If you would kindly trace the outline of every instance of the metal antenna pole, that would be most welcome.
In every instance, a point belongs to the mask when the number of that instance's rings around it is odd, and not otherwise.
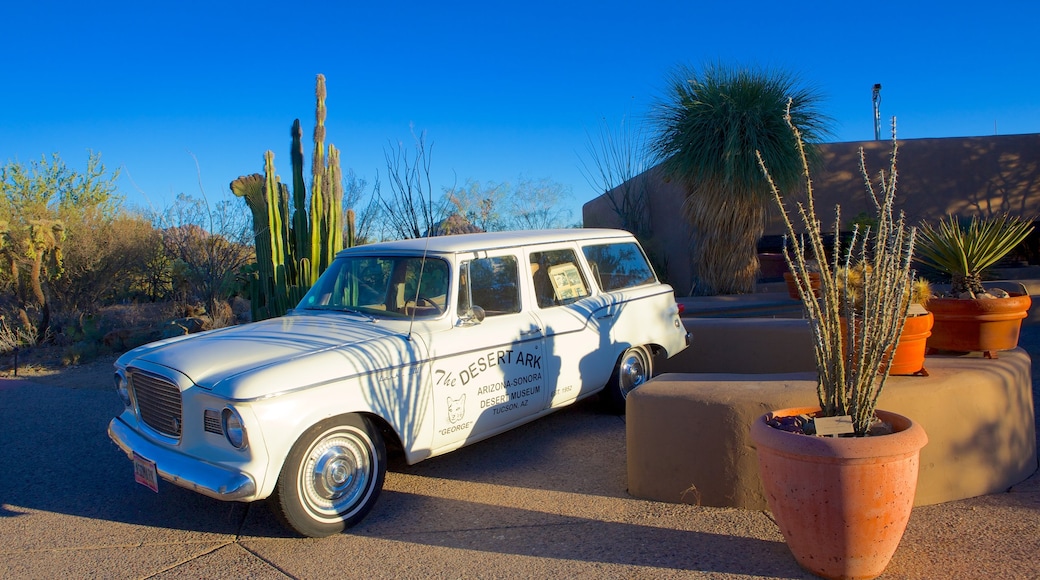
[[[880,103],[881,99],[880,95],[881,87],[881,83],[875,83],[873,87],[872,97],[874,118],[874,136],[875,140],[880,140]]]

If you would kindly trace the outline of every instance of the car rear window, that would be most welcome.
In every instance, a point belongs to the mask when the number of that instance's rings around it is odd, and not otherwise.
[[[634,242],[622,242],[598,245],[583,246],[583,252],[592,270],[594,279],[603,291],[613,291],[656,282],[655,274],[638,244]]]

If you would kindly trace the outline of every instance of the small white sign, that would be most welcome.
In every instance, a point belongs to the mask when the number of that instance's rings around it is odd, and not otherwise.
[[[855,432],[853,422],[851,416],[845,415],[846,416],[824,417],[818,417],[814,419],[814,422],[817,436],[851,434]]]

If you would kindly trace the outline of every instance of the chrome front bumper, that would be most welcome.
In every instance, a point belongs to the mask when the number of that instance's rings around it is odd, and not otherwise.
[[[249,501],[255,498],[257,490],[255,482],[250,475],[190,457],[158,445],[141,436],[117,416],[109,423],[108,434],[112,441],[131,458],[134,452],[155,462],[158,475],[164,480],[176,485],[219,500],[232,501]]]

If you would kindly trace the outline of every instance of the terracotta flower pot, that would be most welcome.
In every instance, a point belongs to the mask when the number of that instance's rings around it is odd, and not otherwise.
[[[927,376],[927,372],[924,367],[927,339],[931,336],[934,319],[934,315],[930,312],[918,315],[907,317],[902,330],[898,344],[894,352],[889,372],[892,375],[920,375]]]
[[[869,437],[816,437],[782,431],[769,426],[766,421],[773,416],[809,414],[819,411],[815,406],[780,410],[755,420],[751,428],[751,436],[757,447],[760,474],[770,510],[796,560],[806,570],[826,578],[874,578],[882,573],[898,546],[909,518],[916,490],[920,450],[928,441],[922,426],[900,415],[879,410],[876,415],[893,426],[894,434]]]
[[[1027,315],[1032,299],[1026,294],[1013,294],[1009,298],[979,299],[934,298],[929,301],[928,308],[934,315],[935,319],[931,335],[926,342],[929,349],[957,351],[982,351],[993,359],[996,351],[1012,349],[1018,345],[1021,322]]]
[[[889,375],[911,375],[928,376],[924,363],[926,352],[926,342],[931,333],[934,316],[929,312],[907,317],[901,332],[898,344],[894,349],[890,348],[886,351],[885,356],[893,356],[889,371]],[[847,348],[846,319],[842,316],[842,346],[844,352]]]
[[[785,279],[790,298],[797,300],[801,300],[801,295],[796,281],[792,272],[783,272],[784,281]],[[813,290],[815,295],[820,296],[820,274],[817,272],[809,272],[810,281],[810,285]]]

